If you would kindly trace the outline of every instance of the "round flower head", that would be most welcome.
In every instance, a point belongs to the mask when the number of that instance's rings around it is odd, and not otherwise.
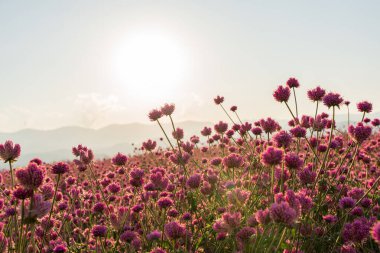
[[[202,136],[210,136],[212,132],[212,129],[208,127],[204,127],[202,131],[201,132]]]
[[[63,174],[68,172],[69,171],[69,167],[66,163],[62,162],[60,162],[52,166],[52,173],[55,174]]]
[[[372,103],[366,102],[368,101],[365,101],[361,102],[357,104],[357,108],[359,112],[369,113],[372,112]]]
[[[184,133],[183,129],[179,128],[176,129],[176,130],[172,132],[172,135],[174,139],[179,140],[183,139],[184,137]]]
[[[288,83],[286,83],[289,88],[298,88],[300,85],[297,79],[292,77],[293,78],[289,78],[287,82]]]
[[[261,160],[264,165],[266,165],[271,166],[280,164],[282,160],[283,156],[283,152],[282,150],[271,147],[268,147],[265,152],[264,151],[261,155]]]
[[[169,116],[173,113],[175,109],[175,105],[173,104],[168,104],[166,103],[165,105],[161,107],[161,111],[163,115]]]
[[[272,205],[269,210],[271,219],[275,222],[278,223],[282,223],[286,225],[290,226],[294,223],[297,218],[297,214],[295,210],[286,202],[282,201],[284,202],[276,203],[272,204]]]
[[[21,152],[21,148],[19,144],[15,144],[15,146],[12,141],[9,140],[4,143],[5,144],[0,144],[0,158],[5,162],[11,162],[16,161],[18,157],[19,157]]]
[[[290,89],[288,87],[284,87],[280,85],[273,93],[273,97],[274,97],[276,101],[281,102],[287,102],[289,100],[290,94]]]
[[[175,222],[172,222],[165,224],[164,229],[166,236],[171,239],[178,239],[186,235],[186,231],[185,227],[177,222],[173,221]]]
[[[233,112],[235,112],[237,110],[237,106],[233,106],[229,109]]]
[[[303,162],[296,153],[291,153],[293,152],[286,154],[284,159],[285,163],[285,166],[289,169],[295,169],[297,170],[301,168],[303,164]]]
[[[339,95],[341,94],[336,93],[332,93],[330,92],[323,97],[323,101],[324,105],[325,105],[329,108],[335,106],[339,107],[343,101],[343,98]]]
[[[244,163],[244,159],[240,155],[233,153],[223,158],[222,162],[225,167],[230,168],[236,168],[241,167]]]
[[[273,139],[277,147],[279,148],[283,147],[284,148],[288,148],[290,146],[292,139],[291,135],[289,134],[285,131],[281,131],[277,133],[273,136]]]
[[[325,94],[326,93],[324,89],[323,89],[318,86],[314,89],[307,91],[308,98],[312,101],[316,102],[317,101],[321,101]]]
[[[149,112],[148,116],[151,121],[156,121],[162,117],[162,112],[160,110],[154,109],[150,112]]]
[[[375,223],[371,230],[371,234],[373,239],[380,245],[380,221],[379,221]]]
[[[33,205],[31,209],[26,211],[27,214],[29,215],[28,218],[31,219],[41,218],[48,214],[51,208],[51,202],[47,201],[46,202],[41,194],[35,194],[33,197]]]
[[[296,126],[290,130],[290,132],[294,137],[298,138],[302,138],[306,136],[306,129],[300,126]]]
[[[126,155],[122,154],[120,152],[116,154],[112,159],[112,163],[117,166],[124,166],[126,163],[128,159],[128,157]]]
[[[173,200],[171,198],[167,197],[161,197],[157,202],[157,203],[160,208],[164,208],[164,209],[169,207],[173,205]]]
[[[42,167],[34,163],[30,163],[26,168],[22,168],[17,170],[16,173],[16,178],[17,178],[21,185],[27,189],[36,189],[43,184],[44,174]]]
[[[143,142],[142,146],[145,150],[150,151],[154,150],[155,149],[157,144],[156,141],[153,141],[149,139],[150,140],[148,140],[145,142]]]
[[[189,186],[189,188],[195,189],[199,187],[201,183],[201,175],[197,173],[198,174],[194,174],[189,177],[186,183],[187,186]]]
[[[107,227],[103,225],[94,225],[91,231],[93,236],[96,237],[105,237],[107,233]]]
[[[216,105],[218,105],[224,102],[224,97],[218,95],[215,99],[214,97],[214,101]]]
[[[352,125],[349,126],[348,131],[348,132],[352,139],[354,139],[356,142],[361,143],[363,142],[371,136],[372,130],[370,126],[365,126],[361,123],[358,123],[356,127],[355,127]]]

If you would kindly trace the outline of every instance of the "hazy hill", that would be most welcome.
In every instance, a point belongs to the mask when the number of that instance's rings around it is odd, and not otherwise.
[[[112,125],[99,129],[94,129],[72,126],[49,130],[26,129],[11,133],[0,133],[0,142],[2,143],[6,140],[12,140],[22,146],[22,156],[15,166],[20,166],[24,165],[30,160],[36,157],[40,158],[46,162],[50,162],[73,159],[71,152],[71,148],[76,145],[81,144],[85,145],[93,149],[97,158],[109,157],[118,152],[129,154],[133,152],[134,147],[140,147],[142,142],[150,138],[156,140],[164,136],[157,124],[150,124],[133,123],[129,124],[118,124]],[[195,134],[199,135],[201,130],[205,126],[211,126],[214,124],[210,122],[185,121],[177,123],[177,127],[183,128],[185,132],[185,138]],[[342,128],[346,128],[347,122],[347,116],[343,114],[339,114],[336,119],[338,127]],[[351,115],[351,122],[357,121],[361,119],[361,115],[357,114]],[[167,129],[169,134],[173,131],[170,124],[163,124],[164,128]],[[287,130],[287,120],[280,120],[280,124]],[[380,117],[380,113],[375,113],[370,115],[371,118]],[[1,164],[0,169],[5,168],[5,165]],[[159,145],[166,145],[158,141]]]

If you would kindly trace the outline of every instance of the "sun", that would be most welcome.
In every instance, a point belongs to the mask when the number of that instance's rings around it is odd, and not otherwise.
[[[183,80],[186,68],[186,59],[184,49],[176,39],[158,31],[140,31],[140,32],[129,34],[125,39],[115,55],[114,68],[115,73],[119,81],[125,88],[127,93],[132,96],[142,97],[148,99],[152,102],[161,102],[170,97],[175,95],[179,89]]]

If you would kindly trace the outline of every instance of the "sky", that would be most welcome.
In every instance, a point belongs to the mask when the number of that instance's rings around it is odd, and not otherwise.
[[[269,116],[281,119],[288,118],[286,108],[273,100],[272,95],[274,89],[291,77],[296,77],[302,86],[297,90],[300,114],[312,114],[315,105],[307,100],[306,91],[319,85],[327,90],[341,93],[344,98],[352,102],[352,112],[357,102],[364,100],[373,102],[375,111],[379,111],[380,79],[378,72],[380,68],[380,1],[269,1],[143,1],[95,1],[76,0],[56,1],[0,1],[0,131],[11,132],[26,128],[49,129],[72,125],[94,128],[99,128],[110,124],[135,122],[148,123],[147,113],[165,102],[174,102],[177,108],[174,117],[178,121],[188,120],[207,121],[227,120],[219,108],[212,103],[215,95],[224,95],[226,106],[237,105],[240,116],[246,119],[256,119]]]

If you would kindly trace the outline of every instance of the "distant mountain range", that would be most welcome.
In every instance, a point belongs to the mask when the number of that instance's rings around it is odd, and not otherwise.
[[[129,154],[133,153],[135,147],[139,148],[143,142],[150,138],[157,141],[160,146],[166,145],[158,140],[163,136],[161,130],[157,124],[129,123],[131,124],[118,124],[112,125],[99,129],[94,129],[72,126],[49,130],[26,129],[11,133],[0,133],[0,142],[2,143],[6,140],[11,140],[21,145],[22,149],[21,156],[15,166],[24,166],[30,160],[37,157],[46,162],[50,162],[74,159],[70,149],[78,144],[82,144],[92,148],[97,158],[102,158],[111,157],[118,152]],[[176,124],[176,126],[184,129],[186,139],[194,134],[199,135],[204,126],[214,126],[211,122],[184,121]],[[337,115],[336,120],[338,127],[343,128],[347,127],[347,120],[346,115]],[[354,114],[349,117],[351,117],[351,122],[359,121],[362,115]],[[170,124],[164,124],[163,127],[168,130],[169,135],[173,130]],[[279,120],[280,124],[287,130],[287,120]],[[380,118],[380,113],[375,113],[370,115],[371,118]],[[0,170],[6,168],[6,165],[0,163]],[[253,123],[253,120],[248,121]]]

